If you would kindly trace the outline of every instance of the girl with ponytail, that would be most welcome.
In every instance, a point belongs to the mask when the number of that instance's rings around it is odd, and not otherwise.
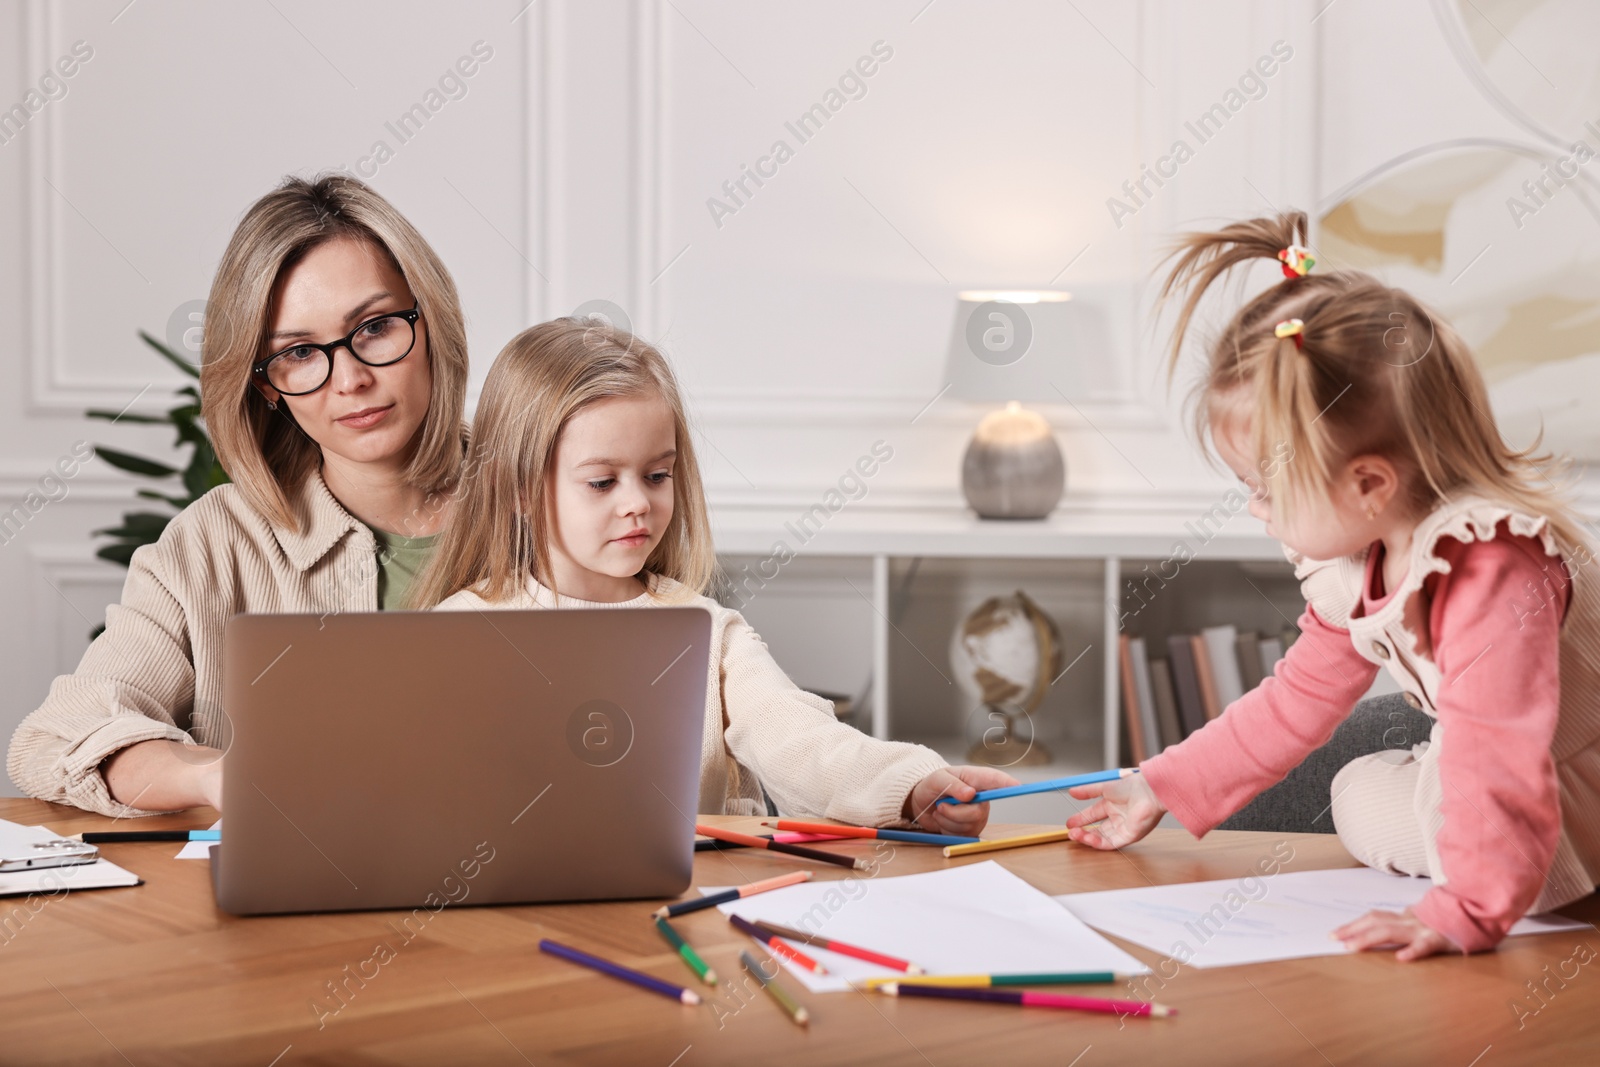
[[[1592,546],[1550,477],[1558,466],[1549,456],[1507,446],[1490,414],[1486,386],[1463,340],[1417,299],[1359,271],[1312,273],[1305,214],[1296,212],[1190,235],[1179,245],[1162,290],[1163,299],[1181,296],[1168,373],[1176,373],[1183,341],[1204,293],[1234,267],[1276,259],[1285,277],[1234,314],[1214,343],[1196,398],[1197,431],[1251,493],[1250,511],[1283,543],[1308,601],[1297,639],[1271,676],[1191,737],[1141,764],[1141,775],[1072,792],[1098,801],[1067,821],[1075,841],[1115,849],[1142,838],[1168,810],[1196,836],[1205,834],[1324,744],[1382,668],[1389,671],[1409,703],[1432,719],[1430,738],[1407,751],[1388,750],[1353,760],[1335,776],[1328,800],[1335,828],[1348,851],[1370,867],[1434,880],[1421,902],[1402,914],[1376,910],[1334,931],[1353,950],[1399,945],[1398,959],[1493,948],[1522,915],[1561,906],[1593,892],[1600,870],[1600,588],[1594,581]]]

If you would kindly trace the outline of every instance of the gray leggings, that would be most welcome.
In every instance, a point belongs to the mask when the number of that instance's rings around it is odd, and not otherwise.
[[[1409,751],[1413,744],[1428,739],[1432,721],[1427,715],[1410,707],[1397,693],[1361,701],[1325,745],[1313,752],[1281,782],[1265,791],[1220,825],[1218,829],[1278,832],[1334,833],[1331,811],[1331,784],[1335,775],[1352,759],[1387,749]]]

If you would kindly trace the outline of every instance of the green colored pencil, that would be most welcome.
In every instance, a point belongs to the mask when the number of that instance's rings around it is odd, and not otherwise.
[[[950,975],[924,975],[905,977],[870,978],[855,984],[862,988],[872,988],[891,983],[903,985],[924,985],[965,988],[1071,984],[1094,984],[1119,982],[1128,976],[1112,972],[1037,972],[1033,973]]]
[[[709,986],[715,986],[718,981],[716,974],[696,952],[669,923],[665,918],[657,917],[654,921],[657,929],[662,935],[677,951],[694,972]]]
[[[765,990],[796,1025],[804,1027],[809,1024],[809,1011],[799,1004],[775,981],[775,975],[780,966],[774,961],[775,972],[774,977],[768,977],[757,960],[746,951],[740,951],[741,960],[745,968],[755,977]]]

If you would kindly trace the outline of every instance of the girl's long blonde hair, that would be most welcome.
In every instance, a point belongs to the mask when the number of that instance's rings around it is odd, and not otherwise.
[[[1450,494],[1470,492],[1546,519],[1565,555],[1588,543],[1563,493],[1550,479],[1562,465],[1535,448],[1517,450],[1505,443],[1491,414],[1486,385],[1465,341],[1443,320],[1409,294],[1360,271],[1330,271],[1285,279],[1254,298],[1234,315],[1211,346],[1207,371],[1196,392],[1196,429],[1203,447],[1216,420],[1236,412],[1251,418],[1256,456],[1288,456],[1262,472],[1266,487],[1283,509],[1323,491],[1349,459],[1365,454],[1383,455],[1399,467],[1407,496],[1401,503],[1420,519]],[[1183,293],[1168,363],[1169,378],[1176,375],[1182,343],[1205,291],[1233,268],[1263,259],[1276,262],[1282,249],[1307,243],[1307,216],[1299,211],[1185,235],[1172,254],[1173,264],[1160,290],[1163,302]],[[1277,324],[1296,319],[1303,324],[1299,336],[1276,337]]]
[[[608,397],[660,396],[673,415],[677,455],[672,477],[675,510],[666,531],[641,571],[677,580],[689,595],[704,594],[712,585],[716,567],[703,486],[682,401],[667,359],[654,347],[597,319],[558,318],[523,331],[503,348],[488,374],[472,425],[470,451],[451,517],[410,597],[411,606],[426,610],[461,589],[471,589],[490,601],[507,599],[523,590],[530,575],[555,592],[548,556],[548,483],[560,436],[568,421],[585,406]]]

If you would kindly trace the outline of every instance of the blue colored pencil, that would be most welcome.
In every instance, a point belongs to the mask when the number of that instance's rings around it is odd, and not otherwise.
[[[552,954],[690,1005],[699,1005],[702,999],[693,991],[646,974],[600,958],[548,939],[540,939],[539,950]]]
[[[962,802],[948,796],[938,800],[936,804],[978,803],[1011,797],[1063,790],[1073,787],[1120,779],[1139,773],[1137,768],[1114,769],[977,792],[971,801]]]
[[[878,839],[909,843],[941,845],[976,843],[980,838],[944,834],[866,827],[860,827],[780,818],[776,821],[766,820],[763,825],[774,827],[782,831],[832,835],[843,838]]]

